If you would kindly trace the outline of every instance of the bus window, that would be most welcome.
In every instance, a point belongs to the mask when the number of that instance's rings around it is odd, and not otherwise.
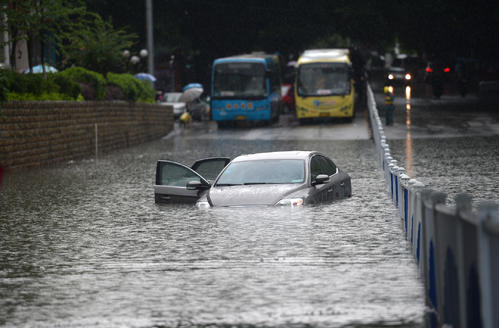
[[[301,96],[321,96],[342,95],[346,95],[350,93],[350,78],[348,65],[341,63],[312,63],[310,64],[304,64],[299,67],[298,76],[298,94]]]
[[[266,97],[267,93],[265,79],[265,67],[263,63],[234,62],[230,63],[220,63],[215,66],[214,73],[214,78],[213,97],[215,98],[219,97],[240,98]]]

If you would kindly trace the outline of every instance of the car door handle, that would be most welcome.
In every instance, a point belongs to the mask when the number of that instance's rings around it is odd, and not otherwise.
[[[333,192],[333,188],[331,188],[326,191],[328,192]]]
[[[342,186],[345,186],[345,184],[346,183],[342,182],[341,181],[340,186],[344,187]]]

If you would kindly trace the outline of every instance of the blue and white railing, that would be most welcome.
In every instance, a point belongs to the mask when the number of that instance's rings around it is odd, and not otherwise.
[[[375,102],[372,90],[368,84],[367,90],[369,114],[373,137],[377,152],[380,168],[383,170],[388,193],[399,212],[405,237],[416,260],[424,281],[426,294],[426,303],[429,309],[427,326],[478,327],[499,327],[499,229],[498,204],[493,202],[483,202],[478,205],[478,211],[472,211],[472,197],[467,194],[456,195],[455,207],[445,206],[447,194],[424,187],[424,184],[408,176],[404,168],[399,166],[397,161],[392,158]]]

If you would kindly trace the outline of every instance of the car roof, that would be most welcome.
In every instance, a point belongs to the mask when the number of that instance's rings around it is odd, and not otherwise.
[[[232,162],[247,161],[257,160],[274,159],[299,159],[306,160],[313,154],[318,153],[315,151],[281,151],[277,152],[267,152],[261,153],[247,154],[241,155],[235,158],[234,158]]]

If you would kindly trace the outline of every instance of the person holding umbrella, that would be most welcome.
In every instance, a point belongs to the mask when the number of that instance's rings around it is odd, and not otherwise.
[[[192,83],[187,85],[183,88],[183,92],[179,99],[180,102],[185,102],[187,107],[187,111],[187,115],[183,115],[179,118],[184,124],[191,123],[193,115],[198,113],[193,113],[193,102],[199,98],[202,94],[204,90],[202,85],[198,83]]]

